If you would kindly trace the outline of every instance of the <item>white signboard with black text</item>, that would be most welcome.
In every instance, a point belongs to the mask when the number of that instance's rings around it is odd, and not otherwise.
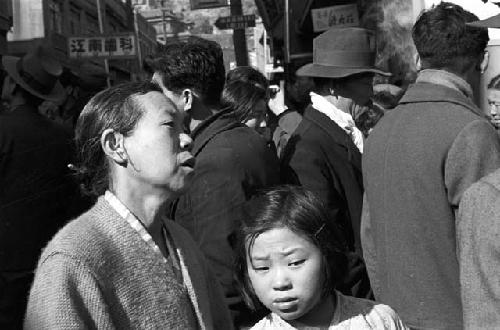
[[[92,36],[72,37],[68,37],[68,50],[70,58],[115,58],[119,59],[128,58],[132,58],[136,56],[136,42],[134,33],[128,34]]]
[[[357,8],[357,4],[348,4],[346,5],[342,5],[326,7],[323,8],[311,9],[311,13],[313,25],[314,32],[319,32],[327,30],[332,27],[340,28],[349,27],[359,26],[359,17]]]

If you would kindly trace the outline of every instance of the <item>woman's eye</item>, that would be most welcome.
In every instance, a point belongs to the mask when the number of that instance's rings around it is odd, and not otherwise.
[[[261,266],[263,267],[254,267],[254,270],[257,272],[263,272],[269,270],[269,267]]]
[[[165,122],[161,125],[165,126],[170,127],[172,128],[175,127],[175,122],[173,121],[169,121],[171,122]]]
[[[301,259],[301,260],[294,261],[289,263],[288,265],[294,267],[302,265],[305,261],[305,259]]]

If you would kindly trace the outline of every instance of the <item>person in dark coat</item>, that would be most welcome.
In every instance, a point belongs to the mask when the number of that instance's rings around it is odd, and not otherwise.
[[[61,65],[51,57],[49,50],[40,47],[20,58],[5,55],[2,60],[7,75],[4,80],[2,98],[9,106],[9,110],[0,115],[0,329],[21,328],[27,298],[37,261],[42,249],[59,228],[74,215],[71,208],[77,195],[77,187],[73,183],[67,166],[72,158],[71,138],[63,128],[38,113],[38,105],[44,101],[60,102],[65,96],[64,89],[57,80],[62,71]]]
[[[282,172],[285,182],[303,186],[317,195],[327,206],[331,215],[331,220],[337,222],[343,230],[345,243],[351,254],[349,269],[340,289],[344,294],[366,298],[371,298],[371,289],[362,257],[360,237],[360,227],[363,193],[363,185],[361,171],[361,157],[363,142],[362,133],[355,127],[353,118],[350,114],[352,109],[369,103],[372,92],[372,81],[374,73],[388,74],[375,68],[373,61],[374,51],[370,31],[359,28],[330,29],[313,40],[314,60],[297,71],[297,75],[313,77],[315,88],[310,94],[311,104],[306,108],[303,119],[287,143],[282,158]],[[353,52],[360,56],[352,56]]]
[[[271,186],[279,182],[279,163],[276,155],[267,145],[265,140],[254,130],[235,118],[231,113],[231,108],[221,109],[220,99],[225,79],[225,73],[221,48],[217,43],[199,38],[193,38],[186,41],[169,44],[153,62],[155,72],[153,78],[162,88],[164,92],[181,109],[185,109],[186,123],[189,128],[193,142],[192,152],[196,159],[192,183],[187,192],[171,205],[172,218],[187,229],[201,248],[222,284],[226,299],[236,324],[252,324],[260,315],[253,316],[245,306],[242,299],[239,295],[233,277],[233,265],[234,253],[232,247],[233,239],[237,224],[243,215],[242,206],[257,190]]]
[[[472,81],[477,80],[487,64],[485,50],[489,37],[486,29],[466,26],[466,22],[477,20],[476,16],[457,5],[446,1],[422,13],[413,27],[413,38],[422,64],[415,83],[410,86],[397,107],[382,118],[368,138],[363,159],[363,175],[369,209],[362,221],[362,239],[364,255],[376,299],[395,308],[403,320],[412,329],[462,329],[463,325],[458,248],[461,244],[456,225],[459,206],[465,190],[475,182],[500,167],[500,143],[495,131],[482,112],[473,102]]]

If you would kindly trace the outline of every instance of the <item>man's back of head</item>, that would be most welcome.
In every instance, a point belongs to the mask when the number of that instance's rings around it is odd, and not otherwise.
[[[423,69],[439,69],[446,70],[464,77],[472,68],[480,65],[483,59],[485,49],[489,40],[487,29],[474,27],[466,25],[467,22],[471,22],[479,19],[475,15],[465,10],[458,5],[447,2],[443,2],[422,13],[417,20],[413,28],[412,35],[414,42],[418,51]]]
[[[191,37],[185,41],[177,41],[169,43],[162,47],[153,62],[153,68],[155,73],[159,73],[165,88],[175,93],[180,94],[185,89],[191,89],[201,100],[207,106],[213,108],[218,107],[225,79],[225,72],[222,48],[216,42],[196,37]]]

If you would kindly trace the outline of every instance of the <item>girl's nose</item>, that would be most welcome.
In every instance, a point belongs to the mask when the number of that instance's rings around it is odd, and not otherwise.
[[[497,111],[497,106],[495,104],[491,104],[490,109],[490,113],[491,115],[495,115],[499,114],[498,109]]]
[[[180,147],[183,149],[188,149],[188,151],[191,147],[192,141],[191,137],[187,134],[185,133],[180,133],[179,138],[180,143]]]
[[[292,285],[291,281],[286,271],[279,269],[274,272],[273,283],[273,289],[278,291],[282,291],[291,289]]]

